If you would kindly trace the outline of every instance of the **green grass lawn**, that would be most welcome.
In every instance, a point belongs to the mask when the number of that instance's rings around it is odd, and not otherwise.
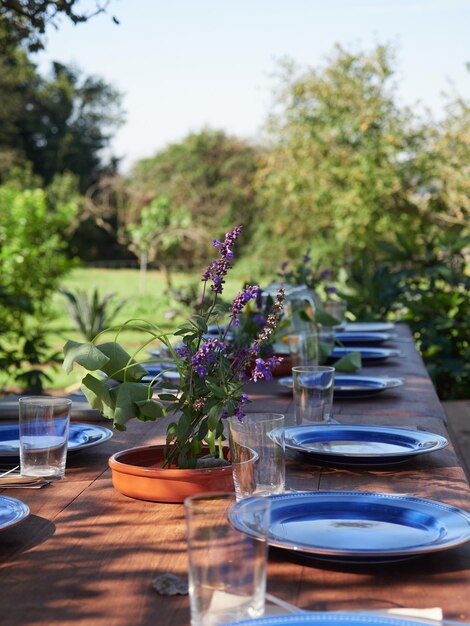
[[[126,303],[113,322],[114,327],[119,325],[131,318],[143,319],[158,325],[165,331],[170,332],[189,315],[189,310],[167,295],[167,290],[163,275],[157,271],[147,271],[144,293],[141,293],[140,275],[138,269],[114,269],[79,268],[71,272],[63,282],[63,286],[70,291],[84,290],[91,293],[96,287],[102,296],[108,293],[116,293],[115,299],[127,299]],[[74,327],[67,309],[67,300],[63,294],[58,293],[54,296],[53,305],[54,319],[50,325],[49,342],[54,349],[61,350],[65,342],[69,339],[80,341],[84,340]],[[46,369],[53,381],[49,386],[53,389],[63,389],[79,382],[81,374],[78,370],[67,376],[60,366]],[[178,273],[173,276],[174,287],[186,286],[192,284],[202,285],[199,273]],[[129,350],[136,349],[145,338],[143,333],[133,332],[126,332],[119,338]],[[241,287],[244,279],[230,277],[224,291],[227,299],[232,298]],[[106,335],[106,339],[111,340],[116,333]]]

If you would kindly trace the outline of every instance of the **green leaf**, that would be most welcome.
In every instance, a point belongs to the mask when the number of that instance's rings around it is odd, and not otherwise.
[[[348,372],[354,372],[361,368],[362,364],[361,354],[358,352],[351,352],[334,363],[334,366],[337,371]]]
[[[176,396],[172,394],[163,393],[159,393],[158,396],[158,397],[160,400],[165,401],[174,402],[178,400],[177,396]]]
[[[221,399],[225,398],[226,394],[226,392],[224,388],[214,383],[209,380],[206,380],[206,384],[211,393],[217,398]]]
[[[215,404],[217,405],[212,406],[208,412],[207,418],[208,418],[207,422],[209,431],[215,431],[215,430],[223,412],[223,405],[219,404]]]
[[[140,413],[144,416],[152,419],[153,420],[162,417],[166,415],[166,411],[163,405],[157,401],[150,399],[146,399],[148,400],[138,401],[135,403],[138,408]]]
[[[201,442],[206,436],[208,432],[208,429],[207,418],[204,418],[201,422],[199,426],[197,437]]]
[[[184,441],[188,438],[191,433],[191,421],[188,416],[183,414],[179,419],[177,426],[177,435],[178,441]]]
[[[341,320],[338,319],[328,313],[322,309],[318,308],[315,312],[315,321],[323,326],[330,327],[337,326],[341,324]]]
[[[74,362],[86,368],[87,370],[92,371],[103,369],[109,361],[109,358],[97,347],[90,343],[81,343],[73,341],[67,341],[64,347],[64,356],[63,367],[66,373],[70,373],[72,371]]]
[[[108,357],[108,361],[101,369],[109,376],[118,381],[124,381],[124,377],[127,382],[137,382],[148,373],[143,367],[130,357],[130,356],[117,342],[108,342],[97,346],[102,353]]]
[[[331,344],[319,341],[318,346],[318,358],[319,364],[322,364],[326,362],[332,351],[334,346]]]
[[[200,315],[194,315],[191,320],[197,328],[199,332],[203,334],[207,333],[208,330],[206,318]]]
[[[87,373],[81,384],[83,392],[92,408],[100,411],[103,415],[109,419],[113,419],[115,406],[110,394],[110,389],[106,383]]]
[[[121,384],[115,388],[111,389],[111,398],[115,397],[114,425],[117,426],[124,427],[128,420],[134,417],[136,412],[134,404],[137,405],[138,402],[148,400],[148,391],[146,386],[138,383],[130,383],[126,382]]]

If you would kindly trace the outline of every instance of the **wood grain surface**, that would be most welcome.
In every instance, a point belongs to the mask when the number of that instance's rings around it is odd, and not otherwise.
[[[188,596],[164,597],[153,591],[151,583],[158,574],[169,571],[183,576],[187,575],[187,557],[183,509],[181,505],[151,503],[126,498],[113,489],[107,460],[116,450],[160,441],[165,430],[165,421],[152,425],[134,421],[125,433],[116,433],[113,439],[102,445],[69,457],[65,480],[39,490],[3,490],[4,494],[23,500],[31,509],[30,518],[0,533],[0,624],[7,626],[31,625],[38,626],[185,626],[189,624]],[[359,566],[326,563],[316,560],[296,557],[285,551],[271,549],[268,568],[268,591],[304,609],[327,611],[360,609],[441,607],[447,619],[470,621],[470,542],[458,548],[390,564]],[[418,495],[470,510],[470,489],[453,447],[449,447],[406,464],[383,470],[327,468],[301,462],[296,457],[288,462],[288,486],[309,491],[321,489],[372,491]],[[374,368],[363,368],[363,372],[404,377],[405,385],[371,399],[335,402],[334,411],[336,419],[349,423],[398,425],[427,430],[446,435],[445,416],[423,364],[415,348],[407,327],[398,326],[398,341],[388,345],[400,348],[403,356],[386,362]],[[283,412],[292,420],[292,397],[274,382],[247,386],[252,402],[248,410]]]

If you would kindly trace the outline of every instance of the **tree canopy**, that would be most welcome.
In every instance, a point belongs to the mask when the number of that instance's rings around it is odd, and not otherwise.
[[[58,18],[64,16],[75,24],[85,22],[97,14],[105,12],[109,4],[109,0],[95,0],[95,7],[89,11],[80,9],[81,0],[0,0],[0,52],[9,49],[16,48],[19,44],[32,53],[44,47],[44,37],[48,26],[57,27]],[[117,19],[113,17],[113,22],[118,23]]]
[[[415,154],[421,149],[423,137],[413,129],[409,111],[397,107],[394,94],[392,54],[388,48],[380,46],[370,54],[354,54],[338,47],[324,68],[299,71],[290,64],[286,65],[276,108],[268,127],[272,145],[257,179],[264,208],[264,214],[259,231],[262,239],[271,242],[273,237],[281,239],[283,248],[291,252],[312,242],[331,252],[345,252],[364,247],[378,235],[386,233],[391,227],[395,230],[408,228],[410,219],[418,218],[420,213],[409,191],[419,175]]]

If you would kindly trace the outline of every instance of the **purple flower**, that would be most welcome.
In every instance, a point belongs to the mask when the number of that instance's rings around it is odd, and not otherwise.
[[[252,372],[251,379],[256,382],[257,380],[264,379],[268,381],[273,379],[272,370],[275,366],[280,364],[283,358],[274,356],[265,360],[261,358],[257,358],[255,361],[255,367]]]
[[[308,253],[307,253],[303,255],[302,259],[303,263],[308,263],[312,260]]]
[[[248,395],[244,393],[240,396],[240,400],[235,410],[234,415],[241,421],[242,421],[244,416],[243,405],[248,402]]]
[[[225,344],[218,339],[212,338],[204,342],[196,353],[191,357],[191,364],[198,376],[203,377],[207,375],[207,365],[214,361],[216,356],[215,352],[223,350],[225,348]]]
[[[198,364],[195,369],[195,370],[199,377],[203,377],[207,376],[207,369],[204,365],[200,364]]]
[[[330,269],[325,269],[321,272],[320,277],[322,279],[327,279],[331,277],[332,273]]]
[[[333,285],[327,285],[325,291],[329,294],[333,294],[337,293],[337,288]]]
[[[242,310],[247,303],[251,300],[255,300],[257,296],[260,289],[258,285],[247,285],[235,298],[232,304],[231,312],[231,316],[232,322],[234,326],[239,326],[239,321],[237,316]]]
[[[263,314],[259,313],[257,313],[253,315],[253,322],[255,326],[259,329],[265,328],[264,327],[266,323],[266,318]]]
[[[205,282],[212,280],[211,290],[218,294],[222,293],[224,281],[224,278],[231,266],[230,262],[233,258],[233,246],[241,232],[242,226],[238,226],[226,234],[223,244],[217,240],[213,241],[214,246],[219,247],[221,258],[212,262],[207,268],[203,274],[202,281]]]
[[[181,345],[176,348],[175,351],[178,357],[185,358],[189,357],[189,350],[187,346],[185,345]]]

